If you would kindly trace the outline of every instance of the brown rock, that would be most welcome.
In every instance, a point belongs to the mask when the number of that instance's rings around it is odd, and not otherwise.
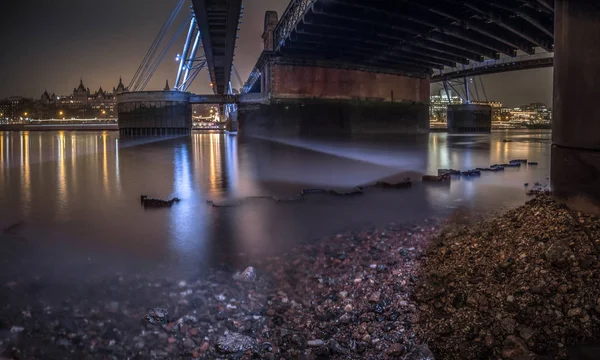
[[[535,335],[535,331],[532,329],[528,327],[524,327],[520,329],[519,333],[521,338],[526,342],[527,342]]]
[[[209,343],[205,341],[206,342],[203,342],[199,349],[200,352],[202,353],[206,352],[209,348],[210,347]]]
[[[530,353],[526,345],[523,340],[515,336],[511,335],[506,338],[503,345],[504,347],[501,353],[503,358],[511,360],[513,359],[517,360],[521,360],[534,359]]]
[[[516,324],[515,320],[511,318],[507,317],[501,320],[501,325],[504,330],[511,334],[514,332]]]
[[[485,336],[484,342],[486,347],[491,348],[495,346],[496,345],[496,341],[493,335],[489,334]]]
[[[560,268],[565,267],[568,263],[569,259],[572,254],[571,250],[568,245],[569,245],[569,241],[566,239],[555,239],[550,245],[544,254],[545,259],[553,265]]]
[[[386,354],[390,356],[403,356],[406,351],[406,349],[402,344],[398,343],[394,343],[386,350]]]
[[[369,298],[369,301],[372,302],[376,303],[380,301],[381,293],[380,291],[376,291],[372,293]]]

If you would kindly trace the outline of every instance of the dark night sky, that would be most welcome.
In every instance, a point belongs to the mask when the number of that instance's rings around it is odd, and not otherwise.
[[[94,91],[100,86],[109,91],[117,84],[120,74],[127,85],[161,26],[178,0],[106,0],[100,1],[78,0],[0,0],[0,43],[2,47],[0,59],[0,98],[16,95],[38,98],[44,90],[66,95],[70,93],[82,77],[85,85]],[[492,75],[483,78],[489,99],[499,100],[509,106],[516,106],[524,103],[541,101],[551,105],[552,85],[552,69],[535,70]],[[262,33],[265,10],[276,10],[280,15],[288,4],[289,0],[244,0],[245,9],[234,62],[244,82],[262,50]],[[176,73],[175,54],[182,51],[183,35],[179,42],[173,47],[147,89],[162,89],[167,78],[172,86]],[[191,90],[195,92],[208,93],[209,74],[204,70],[198,77]],[[174,25],[182,24],[183,12]]]

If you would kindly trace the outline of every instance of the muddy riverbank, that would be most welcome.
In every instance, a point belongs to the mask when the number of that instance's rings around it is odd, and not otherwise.
[[[49,282],[42,278],[20,278],[3,284],[0,300],[0,353],[4,359],[125,359],[253,358],[424,359],[485,359],[568,358],[568,350],[575,345],[593,342],[600,329],[600,265],[592,243],[600,234],[600,221],[594,217],[572,212],[543,195],[486,222],[475,222],[469,214],[458,213],[443,223],[424,222],[417,226],[396,226],[340,234],[291,249],[288,253],[248,264],[252,269],[217,268],[200,276],[182,279],[169,277],[162,273],[116,274],[74,286]]]

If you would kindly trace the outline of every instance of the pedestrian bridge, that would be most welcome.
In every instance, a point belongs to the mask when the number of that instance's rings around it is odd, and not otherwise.
[[[537,68],[552,67],[554,63],[554,53],[540,53],[532,55],[525,55],[514,57],[504,57],[500,59],[490,59],[479,62],[471,62],[468,64],[462,64],[455,67],[446,67],[443,69],[435,70],[431,78],[432,83],[460,78],[476,76],[512,71],[533,69]]]

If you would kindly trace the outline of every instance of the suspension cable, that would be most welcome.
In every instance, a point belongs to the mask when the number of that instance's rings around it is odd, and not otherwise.
[[[189,16],[182,25],[171,38],[158,57],[154,61],[150,69],[146,74],[141,83],[140,91],[143,91],[152,77],[166,56],[167,53],[185,28],[187,24],[191,18],[191,16]]]
[[[482,80],[482,77],[480,76],[478,77],[481,85],[482,91],[484,95],[486,102],[489,102],[486,92],[484,84]]]
[[[475,94],[477,101],[480,101],[479,93],[478,91],[478,87],[476,81],[473,81],[473,83],[475,90]],[[471,79],[472,81],[472,78]]]
[[[240,86],[240,90],[241,89],[244,87],[244,83],[243,83],[239,74],[237,70],[237,69],[233,63],[232,66],[232,67],[237,80]]]
[[[207,61],[203,60],[202,60],[201,64],[195,68],[192,70],[194,70],[187,80],[183,85],[184,85],[181,91],[183,91],[184,92],[188,90],[192,83],[200,72],[205,66]]]
[[[144,78],[150,64],[166,35],[168,31],[184,4],[186,0],[179,0],[179,1],[175,8],[171,14],[167,19],[160,30],[139,67],[134,76],[131,80],[128,89],[134,88],[134,89],[139,87],[141,78]]]

